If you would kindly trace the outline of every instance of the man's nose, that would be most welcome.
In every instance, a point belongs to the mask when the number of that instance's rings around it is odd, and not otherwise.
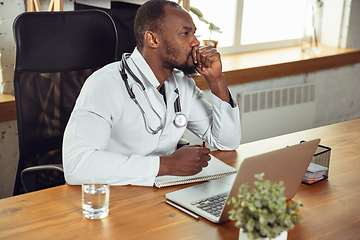
[[[200,45],[200,41],[194,36],[194,38],[191,43],[191,47],[198,46]]]

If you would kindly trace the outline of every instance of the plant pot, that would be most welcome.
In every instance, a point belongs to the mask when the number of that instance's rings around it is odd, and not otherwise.
[[[217,48],[218,41],[212,40],[203,40],[203,44],[206,46],[212,46],[213,48]]]
[[[278,237],[270,239],[273,240],[287,240],[288,233],[289,232],[285,231],[281,233]],[[242,228],[240,228],[239,233],[239,240],[249,240],[248,235],[247,237],[247,233],[244,233]],[[256,240],[269,240],[269,238],[259,238]]]

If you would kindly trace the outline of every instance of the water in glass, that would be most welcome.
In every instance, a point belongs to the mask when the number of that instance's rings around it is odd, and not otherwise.
[[[82,189],[82,202],[83,214],[85,218],[92,219],[100,219],[104,218],[108,216],[109,208],[109,204],[110,188],[108,184],[89,183],[87,184],[83,184]]]

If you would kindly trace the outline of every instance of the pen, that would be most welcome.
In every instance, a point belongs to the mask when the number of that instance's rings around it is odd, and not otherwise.
[[[204,140],[202,146],[204,149],[205,145],[205,141]]]
[[[198,216],[187,210],[173,203],[166,200],[165,202],[170,205],[179,210],[180,210],[185,213],[191,216],[192,217],[193,217],[198,220],[199,220],[199,216]]]

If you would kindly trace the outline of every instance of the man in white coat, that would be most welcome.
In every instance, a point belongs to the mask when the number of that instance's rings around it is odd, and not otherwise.
[[[174,2],[162,0],[150,0],[140,7],[137,13],[134,30],[137,41],[137,46],[131,55],[123,56],[122,61],[112,63],[95,72],[85,82],[65,130],[63,145],[63,165],[67,184],[78,185],[91,178],[102,178],[107,180],[113,185],[133,185],[152,186],[157,176],[168,175],[186,176],[196,174],[208,165],[210,149],[199,146],[185,146],[175,151],[176,145],[186,128],[215,148],[222,150],[233,150],[239,146],[241,135],[239,112],[236,100],[231,96],[222,70],[221,55],[212,47],[201,47],[195,35],[196,28],[190,15]],[[204,76],[212,92],[212,104],[207,103],[191,76],[197,72]]]

